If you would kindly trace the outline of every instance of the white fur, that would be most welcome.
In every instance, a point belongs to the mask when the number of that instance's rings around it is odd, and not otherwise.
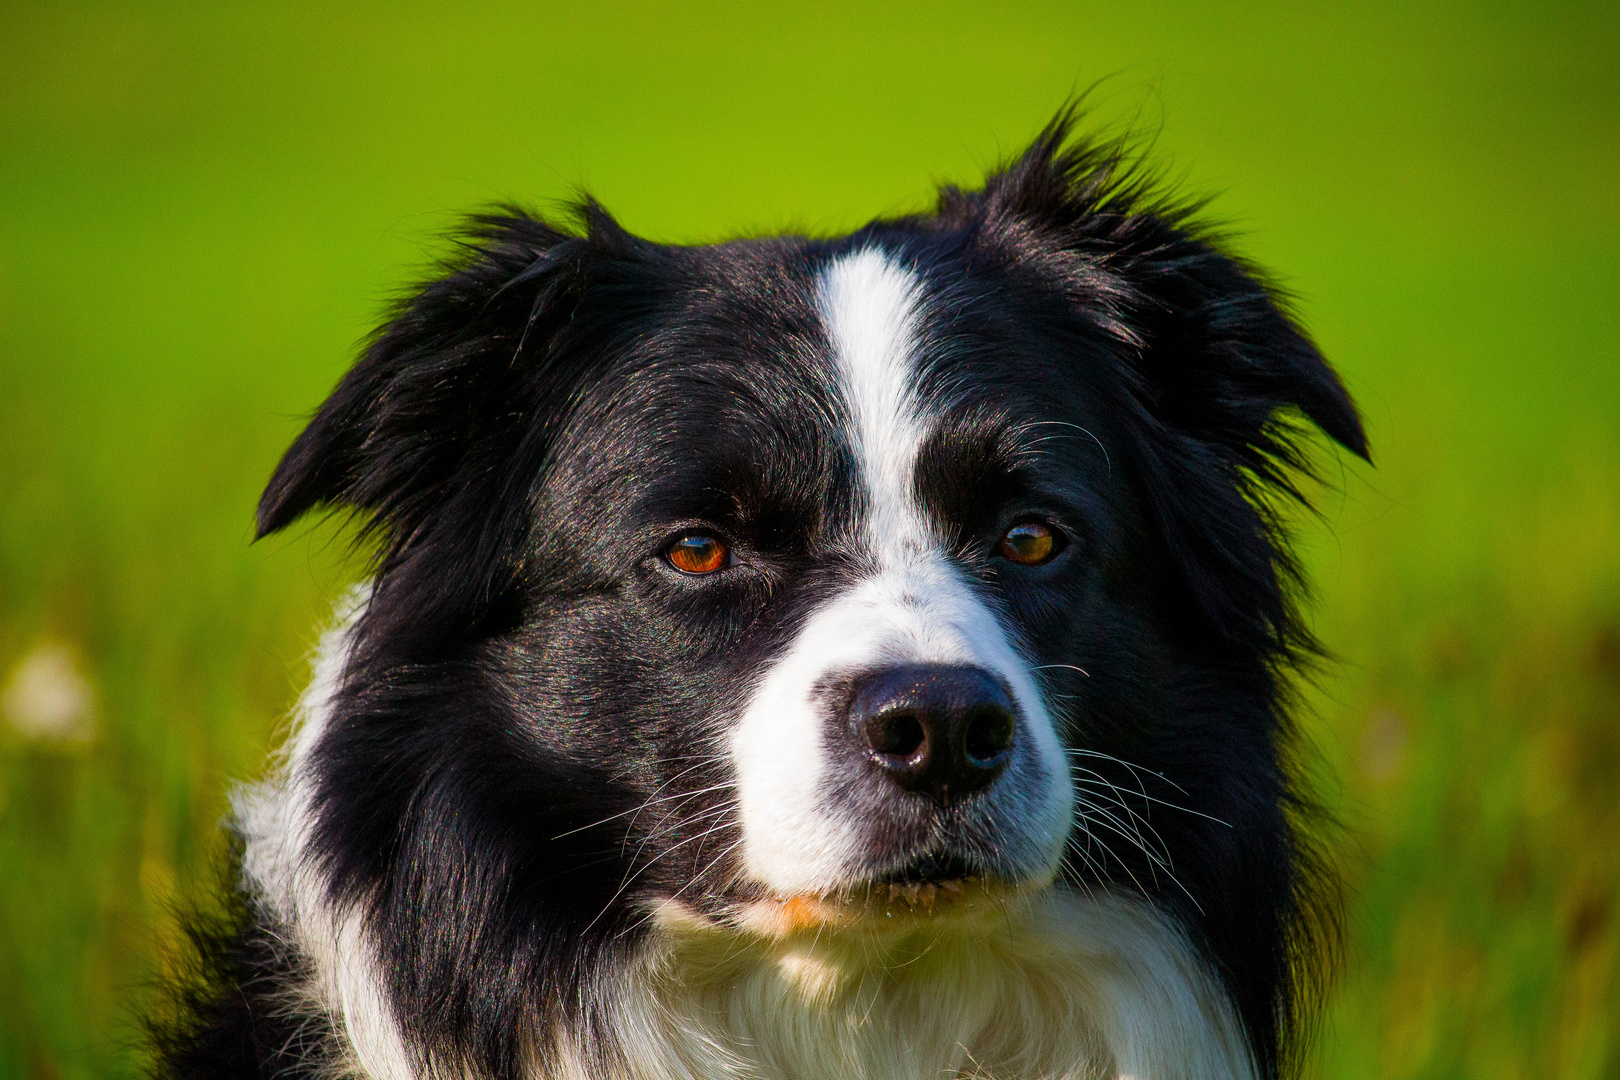
[[[313,825],[311,754],[322,733],[349,658],[351,629],[368,600],[369,588],[361,586],[338,607],[335,626],[323,635],[313,663],[313,678],[296,708],[292,730],[282,752],[283,760],[266,781],[239,790],[232,799],[237,826],[244,840],[243,869],[246,887],[290,930],[291,942],[311,963],[315,978],[298,992],[326,1011],[348,1053],[337,1065],[340,1075],[364,1076],[378,1080],[413,1080],[415,1071],[392,1016],[375,954],[357,912],[335,912],[326,900],[324,883],[308,854]]]
[[[934,545],[933,531],[911,494],[915,460],[927,430],[917,392],[916,352],[921,344],[921,297],[917,278],[877,249],[866,249],[835,261],[822,275],[818,297],[820,312],[832,344],[839,383],[837,390],[852,420],[847,434],[857,458],[869,502],[866,524],[867,539],[881,564],[901,562]]]
[[[1143,903],[1117,897],[1083,898],[1065,891],[1048,890],[963,916],[961,922],[914,920],[897,933],[804,931],[784,938],[746,937],[697,917],[675,902],[660,909],[659,930],[632,967],[602,994],[605,1017],[624,1064],[608,1071],[568,1055],[537,1070],[538,1076],[571,1080],[801,1080],[867,1077],[877,1080],[1102,1080],[1240,1080],[1254,1075],[1245,1043],[1228,1002],[1179,933]]]
[[[1021,730],[1008,779],[989,795],[981,811],[1001,825],[1008,860],[1028,876],[1050,875],[1058,863],[1070,827],[1073,795],[1064,753],[1031,674],[994,612],[945,553],[937,531],[913,494],[916,455],[929,430],[917,394],[916,353],[921,344],[920,297],[916,277],[873,248],[838,259],[822,275],[818,300],[836,361],[837,392],[850,418],[849,436],[867,498],[863,537],[872,571],[811,616],[785,654],[764,675],[731,736],[746,872],[780,894],[824,892],[849,884],[862,853],[858,824],[828,810],[824,707],[814,699],[817,684],[831,674],[870,671],[893,664],[931,662],[981,666],[1007,682],[1018,706]]]

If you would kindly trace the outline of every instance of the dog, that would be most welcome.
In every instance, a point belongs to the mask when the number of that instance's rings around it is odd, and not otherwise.
[[[842,238],[770,237],[683,248],[639,240],[588,199],[567,229],[515,208],[473,218],[451,261],[398,308],[280,461],[257,509],[261,537],[322,508],[355,514],[377,553],[372,577],[340,604],[272,777],[235,796],[236,878],[219,913],[195,926],[196,956],[156,1037],[157,1074],[171,1077],[562,1078],[1272,1078],[1294,1069],[1335,928],[1335,890],[1298,777],[1288,707],[1291,672],[1317,652],[1295,609],[1303,584],[1288,545],[1286,504],[1304,501],[1317,431],[1364,459],[1366,438],[1349,394],[1264,278],[1155,184],[1121,144],[1084,138],[1071,108],[976,190],[944,187],[933,212],[878,220]]]

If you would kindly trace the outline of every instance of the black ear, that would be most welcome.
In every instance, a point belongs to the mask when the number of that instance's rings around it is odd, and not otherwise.
[[[450,630],[462,626],[504,589],[515,568],[506,549],[526,506],[526,489],[514,483],[520,456],[534,453],[530,434],[558,380],[550,344],[578,300],[591,241],[564,232],[519,210],[475,217],[459,239],[459,255],[399,307],[285,454],[262,496],[257,513],[258,536],[276,532],[317,506],[350,509],[364,517],[363,532],[380,540],[378,588],[409,598],[409,619]]]
[[[1220,240],[1195,224],[1194,211],[1156,194],[1151,177],[1132,165],[1123,145],[1076,142],[1070,136],[1077,115],[1072,108],[1059,116],[1020,159],[986,184],[979,212],[1016,218],[1069,257],[1066,283],[1078,304],[1113,341],[1128,392],[1121,411],[1129,420],[1144,493],[1154,524],[1182,568],[1199,614],[1225,642],[1268,653],[1306,643],[1289,606],[1289,587],[1298,579],[1275,512],[1277,496],[1305,501],[1296,477],[1311,470],[1298,417],[1304,417],[1342,446],[1366,460],[1368,451],[1361,420],[1341,381],[1254,267],[1223,251]]]
[[[1294,614],[1290,598],[1301,581],[1278,511],[1278,499],[1308,503],[1297,477],[1313,472],[1300,416],[1364,460],[1369,456],[1360,418],[1341,382],[1313,344],[1251,270],[1208,243],[1167,227],[1134,259],[1121,264],[1129,285],[1131,321],[1136,335],[1134,386],[1139,421],[1136,442],[1150,508],[1196,599],[1198,611],[1224,641],[1251,651],[1282,652],[1313,645]]]

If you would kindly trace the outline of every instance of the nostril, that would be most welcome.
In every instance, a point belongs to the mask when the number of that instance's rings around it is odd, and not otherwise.
[[[965,749],[970,762],[980,767],[987,767],[1008,750],[1013,740],[1015,727],[1011,714],[999,709],[979,709],[969,719],[965,736]]]
[[[896,711],[882,713],[870,719],[865,726],[865,739],[869,747],[878,753],[886,756],[907,759],[915,755],[923,746],[926,740],[926,733],[920,718],[911,712]]]
[[[1007,688],[987,670],[959,665],[913,664],[875,672],[855,682],[847,707],[847,730],[870,764],[880,769],[887,780],[907,791],[923,795],[947,807],[990,787],[1003,772],[1017,739],[1017,708]]]

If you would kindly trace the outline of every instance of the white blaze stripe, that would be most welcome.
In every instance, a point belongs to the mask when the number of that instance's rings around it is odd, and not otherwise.
[[[1007,682],[1019,707],[1023,732],[1006,782],[988,798],[989,810],[1006,825],[1001,837],[1002,855],[1029,876],[1056,869],[1070,825],[1073,800],[1066,759],[1032,677],[995,614],[949,558],[913,491],[916,457],[929,428],[916,392],[920,289],[915,276],[870,248],[836,261],[824,272],[818,301],[834,352],[839,394],[850,420],[850,441],[867,498],[863,531],[874,572],[812,613],[787,653],[765,672],[732,736],[732,755],[737,771],[744,863],[751,876],[783,894],[829,891],[851,883],[863,856],[860,823],[827,807],[826,718],[814,690],[828,675],[859,673],[897,664],[925,662],[979,665]]]
[[[872,248],[834,262],[825,274],[820,291],[820,307],[832,341],[841,384],[840,391],[853,422],[850,436],[870,502],[866,531],[881,562],[898,561],[926,545],[930,529],[911,496],[915,461],[926,430],[920,419],[914,384],[919,291],[915,277]]]

